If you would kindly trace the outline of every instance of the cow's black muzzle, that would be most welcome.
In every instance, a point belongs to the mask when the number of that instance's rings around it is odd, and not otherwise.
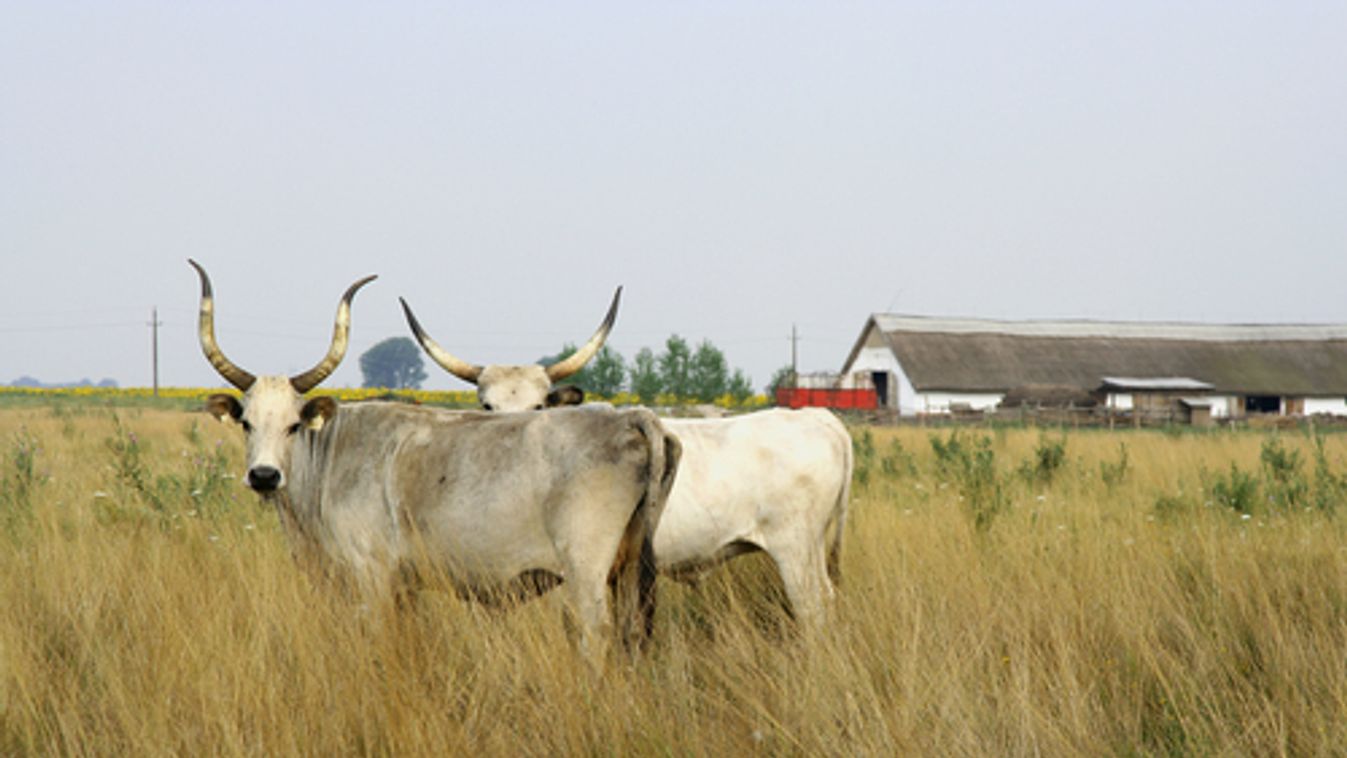
[[[247,483],[251,488],[260,493],[273,492],[278,488],[281,482],[281,473],[278,469],[268,466],[258,466],[249,470],[247,476]]]

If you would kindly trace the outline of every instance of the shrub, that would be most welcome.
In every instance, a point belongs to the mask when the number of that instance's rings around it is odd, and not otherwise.
[[[875,456],[875,448],[873,436],[870,430],[867,428],[862,430],[859,436],[853,436],[853,459],[854,463],[853,478],[858,485],[865,486],[869,481],[870,472]]]
[[[1324,437],[1316,432],[1313,439],[1315,450],[1314,454],[1315,464],[1314,481],[1312,503],[1318,510],[1329,513],[1335,512],[1338,507],[1347,497],[1347,475],[1335,473],[1329,463],[1324,446]]]
[[[1123,482],[1129,470],[1129,458],[1126,443],[1119,443],[1119,457],[1116,462],[1108,461],[1100,461],[1100,478],[1109,490],[1113,489]]]
[[[31,518],[34,491],[47,479],[37,472],[36,462],[40,447],[38,440],[25,429],[20,429],[14,436],[3,472],[0,476],[0,527],[9,534]]]
[[[1190,511],[1192,507],[1191,503],[1180,495],[1172,495],[1162,494],[1155,497],[1153,509],[1156,516],[1165,520],[1172,520]]]
[[[115,480],[109,492],[96,498],[97,516],[105,522],[139,522],[152,524],[162,529],[169,529],[186,517],[218,521],[237,503],[235,496],[238,490],[231,472],[237,465],[223,441],[210,442],[204,438],[195,419],[185,428],[184,435],[191,446],[172,455],[154,448],[134,431],[124,427],[118,417],[113,414],[113,434],[102,441],[110,456],[109,465]]]
[[[135,432],[124,428],[119,417],[114,413],[112,419],[114,427],[113,434],[104,441],[105,447],[111,454],[111,465],[119,484],[128,495],[137,499],[155,511],[160,512],[164,511],[164,505],[154,485],[153,476],[145,459],[148,452],[147,447]]]
[[[1000,478],[995,466],[995,458],[990,438],[983,436],[968,444],[955,429],[946,440],[941,440],[938,435],[932,435],[930,441],[937,460],[937,467],[943,474],[952,477],[963,500],[964,509],[979,531],[989,530],[995,518],[1007,505]]]
[[[1020,465],[1020,475],[1027,481],[1042,484],[1050,484],[1058,472],[1062,469],[1066,462],[1066,439],[1064,435],[1056,440],[1050,440],[1044,435],[1040,434],[1038,442],[1030,459]]]
[[[1205,487],[1215,503],[1243,514],[1251,514],[1257,501],[1258,491],[1258,480],[1253,474],[1242,471],[1233,461],[1228,474],[1209,474],[1203,470],[1202,477]]]
[[[1292,508],[1302,505],[1307,499],[1309,492],[1309,484],[1302,475],[1300,454],[1298,450],[1286,448],[1277,435],[1265,439],[1261,447],[1260,458],[1264,472],[1269,503],[1279,508]]]
[[[937,471],[942,474],[950,474],[961,465],[961,461],[966,457],[965,445],[957,429],[950,432],[948,440],[943,440],[936,434],[931,435],[929,439],[936,461]]]
[[[895,438],[890,441],[888,453],[880,461],[881,469],[886,476],[897,477],[905,474],[910,476],[916,474],[916,467],[914,457],[905,450],[899,439]]]

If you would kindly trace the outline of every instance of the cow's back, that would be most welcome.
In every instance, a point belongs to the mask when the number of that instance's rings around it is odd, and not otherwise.
[[[419,551],[450,563],[445,567],[469,582],[488,584],[538,570],[563,575],[567,546],[592,534],[610,532],[612,523],[626,524],[646,494],[652,457],[643,412],[584,407],[509,414],[423,410],[418,422],[403,432],[394,457],[386,500],[413,558]]]
[[[664,424],[682,443],[684,457],[655,540],[655,549],[661,568],[675,569],[684,563],[701,563],[734,540],[761,545],[771,531],[788,527],[822,533],[832,517],[839,496],[844,496],[849,473],[850,441],[844,426],[831,413],[815,409],[795,410],[774,409],[725,419],[668,419]]]

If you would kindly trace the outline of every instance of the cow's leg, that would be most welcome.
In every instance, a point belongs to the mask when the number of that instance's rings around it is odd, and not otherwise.
[[[641,544],[626,545],[624,539],[629,536],[638,539],[646,536],[640,528],[642,521],[633,526],[633,504],[640,501],[642,492],[632,490],[631,482],[613,471],[601,469],[578,476],[572,480],[569,493],[550,510],[549,530],[565,570],[565,587],[572,612],[580,628],[582,650],[592,663],[600,663],[605,659],[612,626],[607,592],[612,572],[626,560],[634,561],[639,556],[628,548],[639,548]]]
[[[579,627],[581,653],[593,664],[601,666],[606,657],[608,641],[611,631],[607,593],[607,565],[595,566],[595,561],[569,561],[565,586],[571,612]]]
[[[572,517],[560,520],[554,527],[553,537],[560,549],[560,557],[564,567],[564,590],[572,616],[579,628],[582,653],[593,663],[601,663],[606,656],[608,639],[611,633],[611,623],[607,593],[609,576],[622,534],[619,528],[601,528],[602,523],[595,513],[587,513],[582,506],[563,510]]]
[[[796,540],[770,542],[767,548],[780,574],[792,611],[806,633],[815,633],[822,628],[833,593],[833,589],[827,575],[824,552],[821,545],[810,545],[807,540]]]

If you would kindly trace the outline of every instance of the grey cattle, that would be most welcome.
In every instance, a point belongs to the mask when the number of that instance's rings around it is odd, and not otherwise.
[[[853,465],[850,435],[833,413],[822,409],[783,410],[775,409],[721,419],[664,419],[664,427],[682,442],[683,450],[678,476],[653,539],[659,571],[675,577],[692,577],[736,555],[757,550],[767,551],[777,567],[793,611],[808,628],[817,628],[823,621],[840,574],[840,559]],[[478,370],[478,394],[499,399],[493,409],[508,411],[543,406],[549,388],[536,382],[515,381],[525,367],[489,366]],[[420,345],[443,367],[448,354],[422,329],[404,301],[407,318]]]
[[[611,583],[623,641],[636,644],[649,635],[653,608],[652,536],[677,470],[680,445],[650,412],[581,407],[564,413],[493,414],[449,411],[382,402],[340,405],[331,398],[303,396],[332,372],[345,354],[352,296],[369,278],[353,284],[340,301],[330,352],[316,368],[295,377],[251,375],[228,360],[215,343],[212,288],[204,270],[193,261],[201,282],[200,339],[203,351],[217,371],[244,395],[213,395],[208,408],[219,418],[236,420],[246,432],[246,483],[275,506],[295,549],[347,574],[366,592],[387,592],[395,578],[427,568],[443,572],[456,587],[475,598],[544,590],[563,581],[569,606],[579,622],[582,646],[592,657],[602,653],[610,630],[608,587]]]
[[[583,401],[583,389],[564,385],[554,388],[554,384],[575,374],[601,350],[614,324],[623,288],[618,287],[603,322],[590,339],[570,356],[550,365],[529,364],[512,366],[498,365],[481,366],[460,360],[437,344],[425,334],[404,298],[400,300],[408,323],[423,348],[442,367],[459,378],[476,386],[480,403],[484,410],[514,411],[535,410],[561,405],[578,404]]]

